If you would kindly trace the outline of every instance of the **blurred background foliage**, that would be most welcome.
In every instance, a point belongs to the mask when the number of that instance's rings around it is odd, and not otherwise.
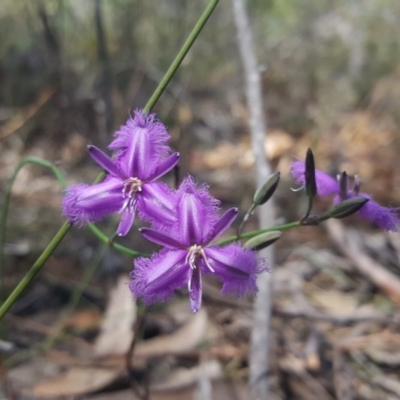
[[[1,81],[0,98],[3,107],[19,107],[32,103],[43,86],[56,84],[75,97],[94,97],[102,84],[105,69],[109,69],[110,87],[117,97],[112,104],[113,109],[143,106],[143,100],[131,87],[135,75],[143,75],[151,87],[160,78],[204,7],[205,1],[164,0],[157,2],[139,0],[93,1],[82,2],[77,0],[18,1],[4,0],[0,7],[0,73]],[[254,26],[256,45],[263,70],[268,114],[270,125],[282,127],[294,133],[301,133],[311,125],[331,124],[339,111],[348,111],[366,104],[379,79],[391,76],[396,82],[400,54],[399,47],[400,29],[398,24],[400,5],[396,0],[339,0],[333,1],[303,0],[253,0],[248,2]],[[175,85],[183,85],[186,91],[211,89],[216,92],[221,92],[230,87],[235,90],[240,68],[236,51],[235,30],[232,22],[230,1],[222,1],[175,79]],[[117,128],[122,119],[120,115],[111,128]]]

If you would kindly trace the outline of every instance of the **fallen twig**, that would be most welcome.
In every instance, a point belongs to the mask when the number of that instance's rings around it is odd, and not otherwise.
[[[335,220],[329,220],[326,224],[327,229],[331,238],[341,251],[344,254],[352,261],[357,270],[361,273],[388,295],[388,296],[396,305],[400,307],[400,279],[382,266],[366,254],[350,234],[349,234],[341,223]]]

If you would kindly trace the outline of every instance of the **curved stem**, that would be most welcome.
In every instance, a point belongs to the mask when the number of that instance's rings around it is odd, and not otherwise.
[[[36,261],[27,273],[19,283],[0,308],[0,321],[20,296],[25,289],[34,278],[41,269],[44,264],[65,236],[70,229],[72,225],[66,221],[61,228],[53,238],[49,244]]]
[[[6,187],[4,201],[2,207],[1,213],[0,230],[0,300],[2,300],[1,297],[4,292],[4,276],[3,272],[4,262],[4,248],[6,236],[7,226],[7,222],[11,197],[12,187],[17,176],[20,171],[25,165],[30,164],[35,164],[50,169],[62,187],[62,188],[66,188],[67,184],[61,172],[55,165],[48,161],[34,156],[29,156],[21,159],[15,170],[13,174],[10,178]]]
[[[275,231],[281,231],[305,225],[300,221],[296,221],[290,223],[279,225],[269,228],[257,230],[241,234],[240,236],[236,235],[223,240],[217,242],[216,245],[218,246],[222,246],[233,242],[242,239],[249,239],[266,232]]]
[[[118,251],[127,255],[134,257],[138,257],[140,256],[147,257],[150,255],[143,253],[139,252],[126,247],[114,242],[113,237],[109,237],[93,224],[89,223],[88,222],[88,227],[91,232],[101,241],[106,244]]]

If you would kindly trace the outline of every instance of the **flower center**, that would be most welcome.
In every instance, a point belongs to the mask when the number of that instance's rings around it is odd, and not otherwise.
[[[124,182],[123,195],[125,197],[127,196],[131,198],[134,197],[137,192],[141,192],[142,190],[143,183],[140,179],[135,177],[131,177]]]
[[[214,273],[215,271],[212,267],[209,262],[202,246],[201,245],[193,244],[188,250],[188,252],[186,258],[186,262],[189,264],[190,268],[194,270],[197,266],[196,263],[198,259],[198,258],[202,258],[204,261],[207,267],[210,271]]]

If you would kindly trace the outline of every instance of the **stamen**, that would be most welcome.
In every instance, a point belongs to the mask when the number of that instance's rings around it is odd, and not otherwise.
[[[125,198],[127,195],[131,198],[134,197],[137,192],[141,192],[143,183],[140,179],[135,177],[131,177],[124,182],[123,195]]]
[[[215,273],[215,271],[211,266],[204,251],[204,249],[201,249],[200,252],[203,259],[205,263],[209,270],[213,273]]]
[[[121,213],[128,208],[129,212],[135,212],[137,207],[137,199],[134,197],[127,197],[125,200],[123,205],[120,211]]]
[[[185,263],[189,264],[191,270],[190,272],[190,276],[188,282],[188,291],[191,292],[192,286],[192,279],[193,273],[195,273],[196,268],[200,268],[196,263],[198,257],[201,257],[204,261],[208,269],[213,273],[215,273],[215,271],[211,265],[203,248],[199,245],[195,244],[190,247],[185,258]]]

